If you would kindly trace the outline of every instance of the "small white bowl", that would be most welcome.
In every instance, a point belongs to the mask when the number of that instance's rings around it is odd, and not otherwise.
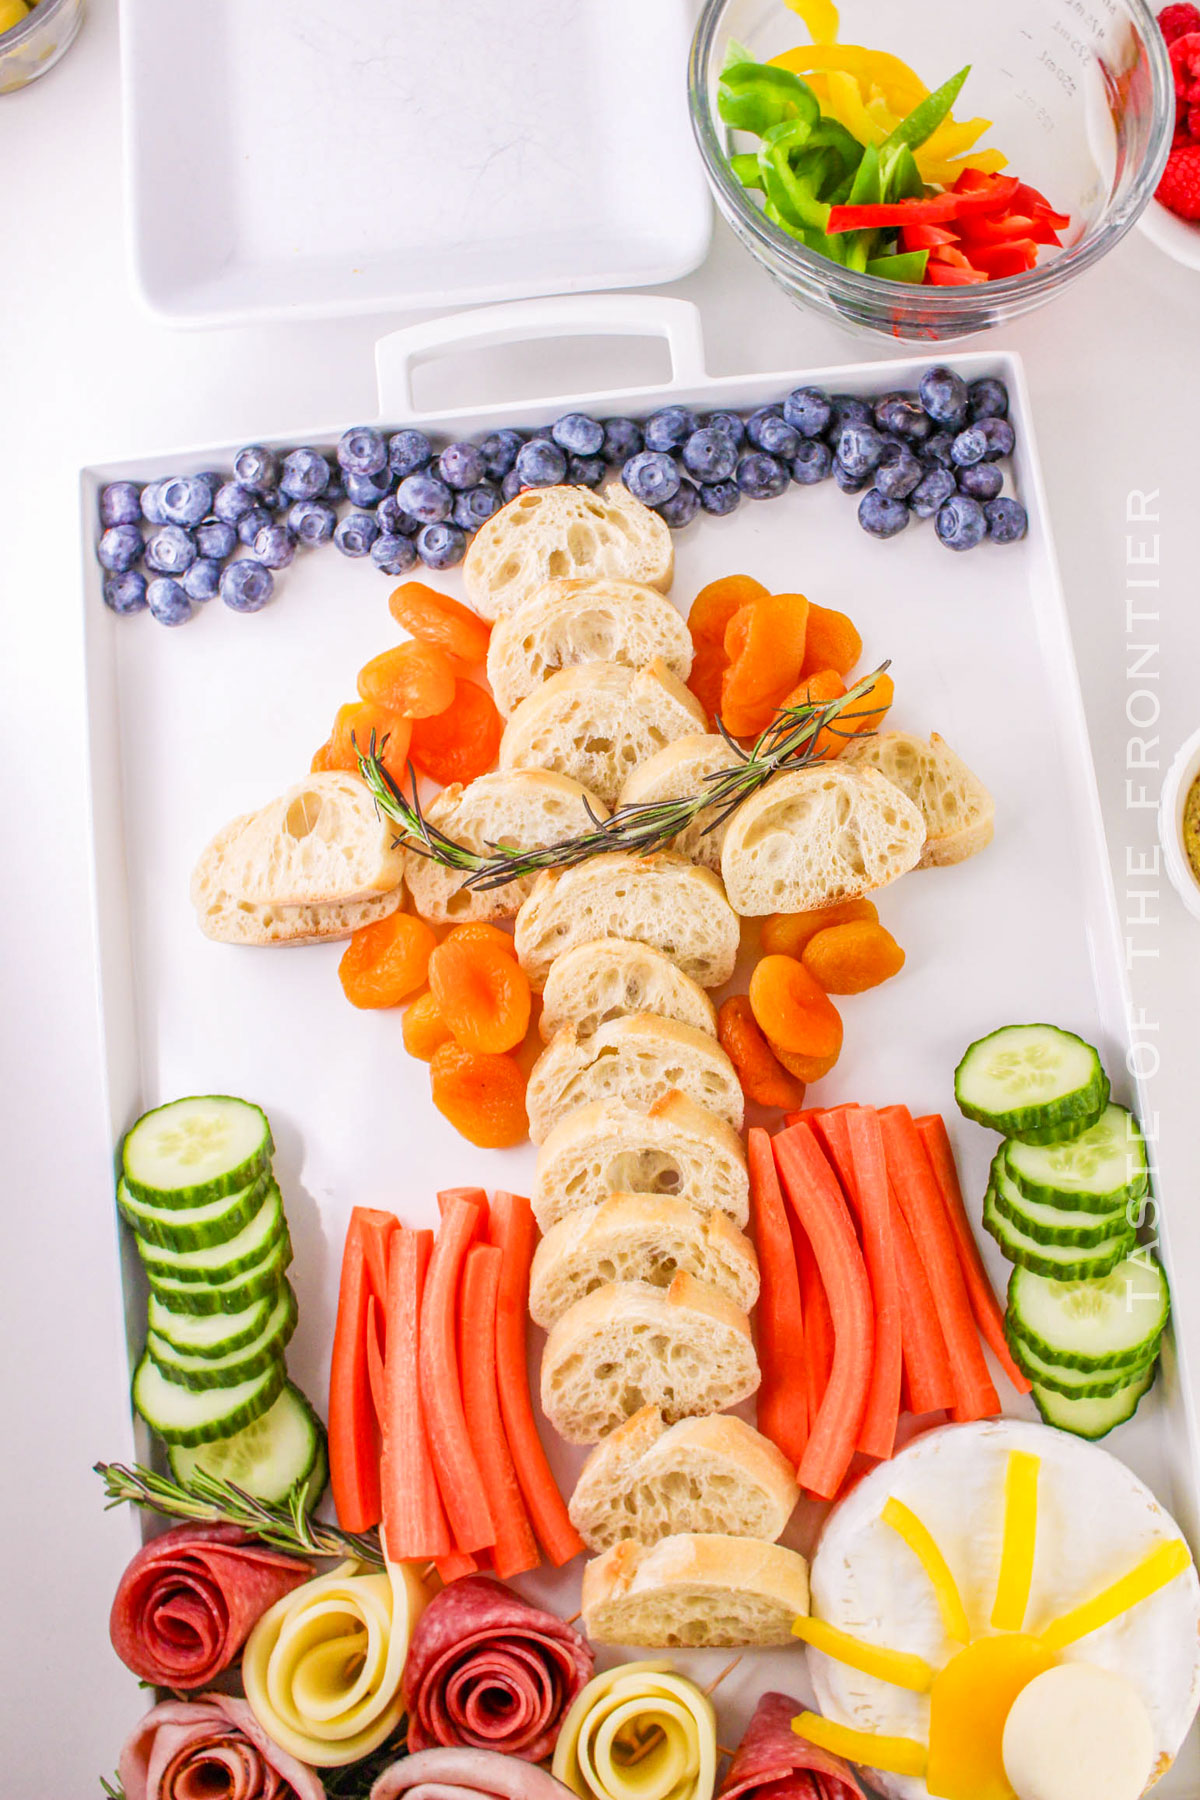
[[[1186,800],[1194,781],[1200,774],[1200,729],[1184,742],[1171,763],[1163,785],[1158,816],[1158,828],[1169,878],[1184,904],[1193,915],[1200,918],[1200,882],[1190,864],[1184,844],[1183,821]]]
[[[1156,200],[1152,199],[1138,220],[1138,229],[1154,244],[1179,263],[1200,270],[1200,224],[1179,217]]]

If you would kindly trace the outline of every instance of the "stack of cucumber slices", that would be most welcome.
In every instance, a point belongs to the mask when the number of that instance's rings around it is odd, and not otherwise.
[[[306,1399],[287,1379],[285,1352],[298,1318],[295,1294],[285,1274],[293,1256],[282,1200],[270,1166],[273,1144],[266,1116],[258,1107],[229,1096],[178,1099],[143,1116],[125,1138],[117,1206],[133,1230],[150,1289],[145,1350],[134,1377],[133,1400],[137,1410],[167,1445],[173,1474],[186,1485],[200,1468],[266,1500],[280,1501],[299,1489],[310,1506],[318,1499],[328,1476],[323,1428]]]
[[[1160,1340],[1169,1314],[1169,1293],[1162,1269],[1135,1241],[1149,1187],[1145,1142],[1132,1113],[1109,1101],[1109,1084],[1096,1049],[1069,1032],[1047,1025],[1008,1026],[970,1046],[955,1073],[956,1098],[965,1115],[1002,1133],[1005,1139],[992,1162],[982,1221],[1014,1268],[1009,1287],[1006,1330],[1015,1360],[1033,1384],[1033,1396],[1046,1422],[1094,1440],[1129,1418],[1153,1381]]]

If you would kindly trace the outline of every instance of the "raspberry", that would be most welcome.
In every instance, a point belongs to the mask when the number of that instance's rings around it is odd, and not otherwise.
[[[1200,105],[1192,104],[1188,111],[1186,121],[1186,134],[1189,141],[1200,142]]]
[[[1200,32],[1200,12],[1194,4],[1172,4],[1164,8],[1158,15],[1158,22],[1163,35],[1168,45],[1172,45],[1177,39],[1192,33]]]
[[[1177,105],[1184,107],[1200,103],[1200,31],[1195,31],[1175,40],[1170,49],[1170,57],[1174,76]]]
[[[1200,220],[1200,143],[1172,150],[1156,196],[1161,203],[1180,217],[1191,220]]]

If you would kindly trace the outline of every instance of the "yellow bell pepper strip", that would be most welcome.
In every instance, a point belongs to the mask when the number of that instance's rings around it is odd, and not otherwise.
[[[921,148],[928,154],[944,160],[960,156],[972,148],[992,125],[992,121],[982,118],[958,121],[949,116],[926,140]]]
[[[815,1650],[854,1669],[908,1691],[920,1693],[929,1691],[934,1679],[934,1669],[920,1656],[867,1643],[821,1620],[808,1616],[801,1616],[793,1623],[793,1634]]]
[[[965,1610],[957,1585],[941,1551],[929,1530],[915,1513],[896,1497],[890,1496],[881,1513],[882,1520],[898,1534],[919,1559],[934,1590],[947,1636],[965,1646],[970,1640],[970,1630]]]
[[[1131,1570],[1091,1599],[1061,1616],[1040,1633],[1042,1643],[1051,1651],[1063,1649],[1102,1627],[1162,1589],[1191,1565],[1191,1552],[1182,1538],[1162,1542]]]
[[[1038,1484],[1041,1458],[1025,1451],[1012,1451],[1008,1457],[1005,1479],[1005,1513],[1000,1566],[991,1620],[993,1630],[1005,1632],[1020,1632],[1023,1628],[1032,1579],[1038,1517]]]
[[[929,90],[912,69],[896,56],[860,46],[839,44],[814,44],[785,51],[770,59],[773,66],[801,76],[811,70],[841,71],[857,77],[860,81],[878,87],[890,106],[902,116],[916,107],[928,96]]]
[[[873,116],[864,100],[857,77],[841,71],[814,72],[810,79],[814,87],[821,81],[826,96],[822,112],[837,119],[863,146],[883,143],[895,121],[889,110],[887,124],[882,123]]]
[[[793,1731],[814,1745],[859,1765],[903,1776],[924,1777],[927,1761],[926,1747],[917,1740],[898,1736],[889,1736],[847,1727],[805,1710],[793,1722]]]
[[[1009,165],[1009,159],[999,149],[985,149],[929,168],[922,165],[922,151],[917,153],[918,162],[926,179],[945,185],[955,185],[959,177],[966,172],[978,172],[991,175],[998,174]]]
[[[914,150],[927,141],[949,116],[954,102],[970,73],[970,65],[966,65],[945,83],[918,103],[895,127],[882,147],[885,152],[894,146],[905,145]]]
[[[799,16],[807,28],[814,43],[833,43],[837,40],[840,24],[838,8],[829,0],[784,0],[788,7]]]

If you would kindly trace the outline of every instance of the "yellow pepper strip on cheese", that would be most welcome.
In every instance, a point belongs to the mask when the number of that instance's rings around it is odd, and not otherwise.
[[[388,1564],[385,1572],[363,1573],[365,1565],[348,1560],[330,1574],[304,1584],[268,1610],[254,1627],[243,1652],[242,1675],[246,1698],[259,1724],[271,1739],[300,1761],[319,1767],[343,1766],[367,1756],[395,1730],[404,1714],[401,1681],[412,1629],[429,1596],[412,1565]]]
[[[1049,1649],[1060,1650],[1099,1629],[1157,1592],[1189,1567],[1192,1560],[1190,1549],[1181,1538],[1162,1542],[1130,1571],[1088,1601],[1060,1616],[1040,1633],[1042,1643]]]
[[[839,9],[829,0],[786,0],[787,6],[800,17],[807,28],[814,43],[834,43],[839,35]]]
[[[712,1800],[717,1758],[715,1711],[709,1699],[693,1682],[672,1672],[669,1661],[647,1661],[621,1665],[597,1676],[579,1693],[563,1721],[553,1757],[552,1774],[584,1800]]]
[[[1008,1457],[1005,1480],[1005,1511],[1001,1558],[991,1622],[993,1629],[1005,1632],[1020,1632],[1024,1624],[1032,1579],[1038,1520],[1038,1485],[1040,1458],[1028,1452],[1012,1451]]]
[[[892,1495],[886,1502],[881,1515],[882,1521],[895,1530],[920,1561],[934,1590],[947,1636],[965,1646],[970,1640],[970,1630],[965,1610],[957,1585],[941,1551],[924,1523],[902,1502]]]
[[[912,1692],[922,1693],[930,1690],[934,1677],[934,1670],[925,1660],[917,1655],[867,1643],[821,1620],[808,1616],[801,1616],[793,1624],[793,1633],[814,1649],[852,1668]]]
[[[899,1775],[923,1778],[928,1756],[925,1746],[916,1740],[898,1736],[888,1736],[841,1725],[805,1710],[793,1722],[793,1731],[819,1748],[865,1767]]]

